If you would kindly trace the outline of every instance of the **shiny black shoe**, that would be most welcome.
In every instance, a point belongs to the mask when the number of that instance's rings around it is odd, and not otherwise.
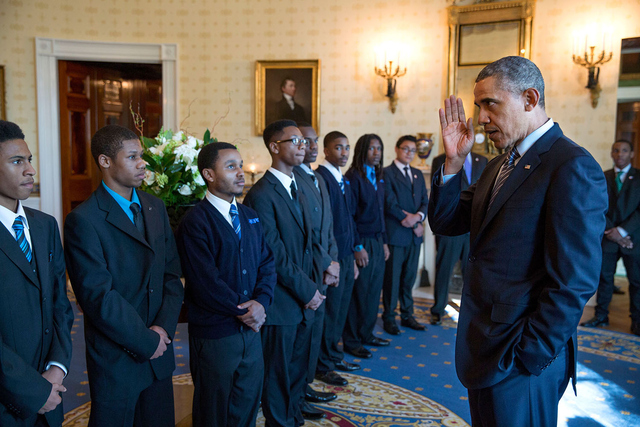
[[[388,333],[392,335],[399,335],[400,331],[395,321],[396,320],[384,320],[383,325],[383,329]]]
[[[305,400],[309,402],[318,403],[324,403],[329,402],[334,400],[338,397],[335,393],[327,392],[322,392],[315,390],[311,387],[307,385],[305,393]]]
[[[640,322],[632,322],[631,328],[631,332],[636,335],[639,336],[640,336]]]
[[[613,289],[613,294],[622,295],[626,294],[625,293],[625,291],[620,288],[622,287],[618,286],[614,286]]]
[[[338,386],[346,386],[349,382],[334,371],[322,372],[324,373],[317,372],[315,375],[315,379],[326,383],[331,385]]]
[[[401,320],[401,326],[409,327],[410,328],[418,331],[422,331],[426,329],[426,327],[417,322],[413,316],[409,316],[408,318],[404,319]]]
[[[346,348],[345,347],[344,351],[354,356],[355,357],[363,359],[370,358],[372,357],[372,353],[368,350],[362,346],[357,347],[352,349]]]
[[[430,324],[433,325],[440,325],[442,322],[441,316],[440,314],[432,313],[431,315]]]
[[[390,344],[390,340],[384,339],[378,337],[374,337],[364,344],[379,347],[389,346]]]
[[[301,411],[302,415],[305,419],[312,420],[316,420],[321,419],[325,417],[325,413],[321,410],[311,405],[307,402],[303,402],[301,406]]]
[[[580,324],[580,326],[591,327],[598,327],[607,326],[609,325],[609,321],[608,316],[606,317],[600,317],[594,316],[594,317],[587,321]]]
[[[344,360],[339,361],[341,362],[335,363],[335,368],[338,370],[346,372],[355,371],[361,369],[361,366],[357,364],[347,362]]]

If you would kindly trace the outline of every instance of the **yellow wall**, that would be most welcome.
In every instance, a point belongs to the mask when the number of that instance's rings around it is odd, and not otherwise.
[[[184,123],[187,130],[199,136],[227,111],[227,99],[231,97],[230,114],[214,130],[219,140],[239,142],[246,163],[254,161],[266,167],[268,156],[260,138],[253,134],[254,64],[257,59],[321,59],[321,134],[337,129],[346,133],[353,143],[362,133],[377,132],[387,145],[385,164],[392,158],[394,141],[403,133],[434,132],[439,142],[437,110],[446,91],[446,65],[448,36],[446,0],[407,0],[385,1],[348,0],[138,0],[0,0],[0,63],[6,66],[7,102],[8,119],[22,125],[37,161],[36,97],[34,37],[125,42],[179,43],[179,121],[187,115],[187,107],[194,100],[190,118]],[[610,166],[609,149],[615,130],[616,96],[620,38],[640,36],[640,2],[636,0],[538,0],[534,22],[532,59],[540,66],[547,83],[547,108],[551,117],[560,123],[565,133],[590,150],[603,166]],[[591,21],[614,25],[614,60],[602,68],[600,79],[603,89],[598,109],[591,109],[586,83],[586,71],[571,62],[572,33]],[[410,54],[407,63],[408,73],[398,81],[399,104],[395,115],[388,110],[384,81],[373,74],[374,48],[387,39],[403,42]]]

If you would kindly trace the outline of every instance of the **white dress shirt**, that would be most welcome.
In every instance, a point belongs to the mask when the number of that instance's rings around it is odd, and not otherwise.
[[[282,172],[272,167],[271,166],[268,170],[280,181],[291,198],[291,183],[294,183],[296,189],[298,189],[297,183],[293,174],[289,176]]]
[[[322,166],[326,167],[336,180],[339,184],[343,179],[343,175],[339,168],[336,168],[333,164],[326,160],[324,160],[322,164]]]
[[[235,197],[233,199],[231,203],[216,196],[207,190],[205,197],[210,204],[214,206],[234,229],[230,212],[230,208],[233,204],[237,210],[237,205]]]

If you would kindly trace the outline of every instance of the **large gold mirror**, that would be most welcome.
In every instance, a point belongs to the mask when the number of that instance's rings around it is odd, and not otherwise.
[[[534,12],[535,0],[521,0],[517,1],[493,2],[480,2],[476,4],[464,6],[452,6],[448,8],[449,26],[448,93],[461,97],[468,116],[473,112],[474,121],[478,143],[474,145],[473,151],[491,158],[498,154],[493,144],[484,134],[481,127],[477,126],[478,108],[474,106],[473,91],[476,77],[484,66],[505,56],[522,56],[530,59],[531,51],[532,21]]]

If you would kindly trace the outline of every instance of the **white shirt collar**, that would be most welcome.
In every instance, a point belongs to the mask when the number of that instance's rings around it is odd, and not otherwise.
[[[271,166],[268,170],[281,182],[287,192],[291,196],[291,183],[294,181],[296,190],[298,187],[294,175],[289,176],[282,172],[272,167]]]
[[[23,223],[26,230],[25,234],[30,244],[30,239],[29,226],[27,218],[24,209],[20,200],[18,200],[17,211],[15,213],[3,206],[0,206],[0,221],[11,234],[15,239],[15,233],[13,229],[13,224],[18,216],[22,216]]]
[[[331,163],[327,160],[323,160],[322,166],[326,167],[330,172],[336,180],[338,183],[343,179],[343,175],[339,168],[337,168]]]
[[[629,163],[625,168],[621,169],[618,168],[614,166],[614,172],[618,173],[619,172],[623,172],[623,175],[626,175],[629,171],[631,167],[631,163]]]
[[[523,139],[520,144],[517,145],[517,150],[520,156],[516,161],[516,164],[534,144],[538,140],[547,132],[552,128],[554,124],[553,120],[550,117],[544,124]]]
[[[231,203],[230,203],[212,194],[208,189],[205,196],[208,202],[215,207],[226,220],[232,225],[232,220],[230,214],[230,209],[231,205],[237,206],[235,196]]]
[[[311,175],[315,175],[314,171],[310,168],[312,167],[305,165],[307,164],[302,163],[300,166],[307,174]]]
[[[295,103],[293,97],[292,98],[289,94],[283,93],[283,96],[292,110],[295,108]]]

